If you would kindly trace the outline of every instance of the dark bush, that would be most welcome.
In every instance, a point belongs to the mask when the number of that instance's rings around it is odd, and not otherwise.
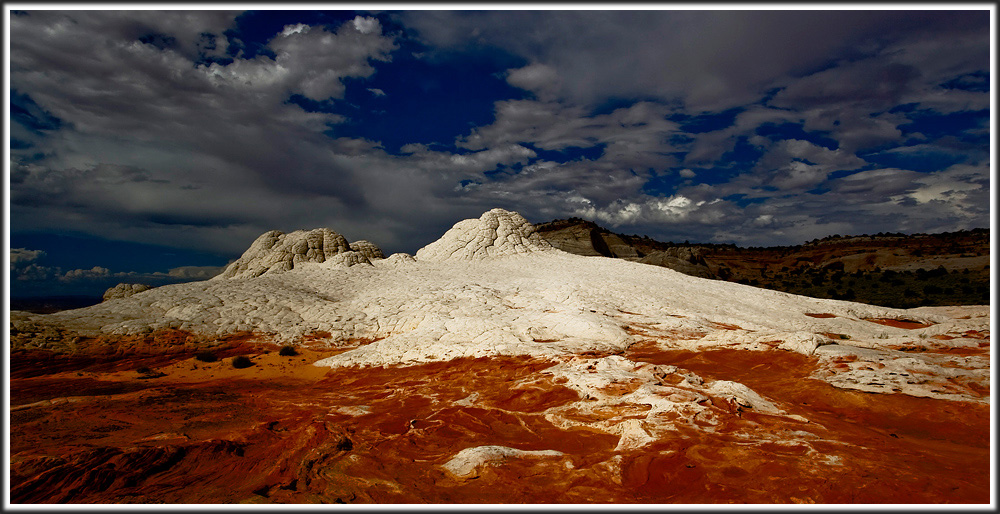
[[[293,356],[297,355],[297,352],[293,346],[289,345],[284,345],[279,351],[279,356]]]
[[[201,351],[196,354],[195,357],[198,360],[204,362],[214,362],[218,360],[218,359],[214,352],[210,351]]]
[[[241,355],[232,359],[232,363],[233,367],[238,369],[250,367],[255,364],[248,357]]]

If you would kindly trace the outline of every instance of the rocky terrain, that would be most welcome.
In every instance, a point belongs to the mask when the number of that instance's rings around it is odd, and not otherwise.
[[[616,234],[592,222],[576,218],[543,223],[537,226],[538,233],[557,248],[579,255],[612,257],[666,267],[694,276],[730,281],[812,297],[849,300],[898,308],[933,306],[989,304],[990,295],[990,258],[989,229],[980,229],[938,234],[884,234],[857,236],[832,236],[795,246],[777,247],[740,247],[730,244],[678,243],[657,241],[645,236]]]
[[[126,292],[91,307],[48,314],[10,312],[11,502],[16,503],[324,503],[987,503],[990,499],[990,325],[988,305],[898,309],[802,296],[686,274],[630,260],[573,255],[517,214],[497,209],[458,224],[414,255],[384,255],[373,243],[348,241],[331,229],[262,234],[241,258],[212,280]],[[607,250],[628,251],[602,239]],[[690,259],[681,252],[663,258]]]

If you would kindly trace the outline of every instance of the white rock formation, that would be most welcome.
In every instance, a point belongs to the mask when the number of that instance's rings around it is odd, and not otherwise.
[[[343,236],[325,227],[307,231],[301,230],[286,234],[276,230],[269,231],[258,237],[241,257],[232,263],[219,275],[212,280],[232,278],[253,278],[268,274],[285,272],[304,262],[314,262],[321,263],[340,253],[353,251]],[[361,247],[373,254],[372,248],[382,254],[373,244],[366,241],[359,241]]]
[[[480,218],[464,220],[456,224],[438,240],[417,251],[416,259],[427,261],[472,260],[542,251],[550,251],[555,249],[535,232],[535,227],[519,214],[497,208],[484,213]]]
[[[308,333],[329,332],[331,346],[352,337],[377,340],[316,363],[321,366],[377,366],[451,360],[455,358],[528,355],[562,360],[588,351],[617,354],[639,341],[654,341],[663,349],[699,350],[721,348],[755,351],[795,351],[818,358],[822,366],[817,376],[838,386],[869,391],[983,401],[951,390],[928,376],[989,386],[989,353],[958,355],[932,351],[906,352],[897,349],[912,344],[931,351],[940,344],[978,349],[989,332],[989,306],[899,310],[843,301],[810,298],[733,283],[692,277],[667,269],[612,258],[575,256],[549,247],[520,215],[496,209],[476,219],[459,222],[439,240],[418,251],[416,259],[402,253],[371,261],[360,244],[354,251],[342,237],[326,229],[261,235],[241,258],[212,280],[163,286],[133,296],[84,308],[45,315],[11,312],[11,325],[24,333],[41,326],[53,326],[83,334],[137,334],[171,327],[209,336],[250,330],[283,343],[295,343]],[[926,329],[908,330],[865,321],[874,318],[907,319],[935,323]],[[629,364],[609,360],[600,365],[624,374]],[[43,347],[56,343],[40,338],[22,344]],[[634,426],[628,437],[642,439]],[[808,314],[823,313],[834,317],[813,317]]]
[[[125,298],[152,288],[151,286],[145,284],[133,283],[120,283],[115,286],[106,290],[102,296],[103,301],[115,299]]]
[[[467,448],[461,451],[441,467],[457,477],[473,477],[479,468],[485,465],[498,465],[512,458],[522,459],[552,457],[561,457],[564,453],[553,450],[523,450],[502,446],[489,445]]]
[[[352,243],[349,246],[350,250],[358,252],[365,256],[369,261],[373,261],[377,259],[384,259],[385,257],[381,249],[373,243],[366,240],[360,240]]]

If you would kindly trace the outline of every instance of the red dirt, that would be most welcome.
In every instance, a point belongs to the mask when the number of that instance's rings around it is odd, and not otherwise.
[[[775,402],[790,414],[798,414],[823,427],[816,435],[845,444],[830,446],[831,453],[841,457],[845,465],[822,477],[805,468],[795,477],[793,462],[773,461],[765,465],[785,469],[771,471],[789,486],[786,493],[793,496],[799,491],[802,499],[827,503],[855,502],[944,503],[977,503],[989,501],[989,431],[990,409],[988,405],[895,395],[884,395],[837,389],[823,381],[808,378],[817,361],[797,353],[780,351],[754,352],[734,350],[717,350],[700,352],[655,350],[634,347],[626,356],[633,360],[672,365],[693,371],[706,379],[722,379],[740,382]],[[760,431],[787,423],[777,418],[758,414],[754,419],[761,423]]]
[[[920,329],[929,327],[933,325],[933,323],[927,323],[911,320],[885,318],[863,318],[864,320],[882,325],[905,329]]]
[[[805,313],[806,316],[809,316],[815,318],[819,318],[824,319],[829,318],[833,318],[837,317],[836,315],[828,313]]]
[[[989,407],[984,405],[839,390],[809,377],[816,361],[792,352],[719,350],[700,353],[656,350],[654,342],[632,348],[625,356],[633,360],[675,365],[705,378],[741,381],[792,414],[802,415],[813,423],[735,409],[728,401],[713,397],[711,410],[722,420],[713,433],[679,422],[675,435],[634,451],[615,452],[619,437],[585,427],[557,428],[541,412],[579,399],[576,393],[540,372],[554,363],[528,358],[465,359],[407,367],[323,370],[308,363],[343,350],[302,349],[297,357],[278,356],[275,345],[254,345],[247,339],[224,351],[250,355],[256,365],[237,370],[226,360],[204,364],[183,353],[172,354],[168,363],[151,365],[150,356],[121,354],[119,363],[21,353],[12,356],[12,368],[35,370],[11,377],[10,494],[12,503],[96,503],[137,502],[198,503],[521,503],[983,503],[989,500]],[[482,445],[500,445],[526,450],[556,450],[566,453],[562,458],[516,459],[481,469],[475,478],[458,479],[440,467],[462,449]],[[741,433],[761,438],[801,429],[820,436],[806,443],[776,441],[750,445]],[[167,374],[160,378],[140,379],[139,363]],[[818,465],[816,451],[840,460],[841,465]]]

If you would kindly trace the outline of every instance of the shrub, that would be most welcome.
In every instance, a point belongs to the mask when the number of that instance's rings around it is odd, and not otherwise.
[[[243,368],[251,367],[254,363],[246,356],[240,355],[232,359],[232,363],[233,367],[238,369]]]
[[[214,352],[210,351],[201,351],[196,354],[195,357],[198,360],[204,362],[214,362],[218,360],[218,359]]]
[[[297,355],[297,352],[293,346],[289,345],[284,345],[279,351],[279,356],[293,356]]]

